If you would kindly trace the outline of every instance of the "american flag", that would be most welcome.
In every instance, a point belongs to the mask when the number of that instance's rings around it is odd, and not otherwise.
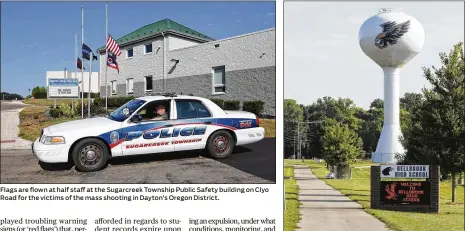
[[[107,42],[106,44],[106,48],[111,52],[117,55],[117,56],[121,55],[121,52],[119,47],[115,40],[109,35],[108,36]]]

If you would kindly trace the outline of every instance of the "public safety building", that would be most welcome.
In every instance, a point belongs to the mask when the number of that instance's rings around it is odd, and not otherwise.
[[[193,95],[211,99],[237,100],[241,101],[258,100],[265,102],[263,115],[275,116],[276,81],[275,60],[275,32],[274,28],[219,40],[214,39],[169,19],[164,19],[136,30],[116,40],[122,52],[116,59],[120,72],[107,66],[107,89],[109,97],[116,96],[132,95],[136,97],[141,96],[148,92],[173,92]],[[103,46],[98,49],[100,56],[100,96],[105,97],[105,47]]]

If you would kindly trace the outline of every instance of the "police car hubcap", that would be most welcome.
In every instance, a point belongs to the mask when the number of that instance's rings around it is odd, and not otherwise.
[[[93,165],[97,163],[100,159],[101,155],[101,153],[100,149],[96,146],[92,145],[87,145],[89,146],[84,147],[81,152],[81,163],[84,165]]]
[[[229,142],[227,138],[222,136],[218,136],[214,141],[214,151],[217,153],[223,153],[227,151],[228,149],[228,144]]]
[[[88,160],[95,159],[96,155],[94,151],[88,151],[86,155],[86,157]]]

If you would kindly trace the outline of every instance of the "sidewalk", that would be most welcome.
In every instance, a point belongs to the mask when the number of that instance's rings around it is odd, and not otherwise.
[[[27,149],[31,149],[31,144],[32,142],[22,139],[18,137],[19,131],[19,112],[23,109],[13,109],[9,110],[1,110],[1,133],[0,144],[1,150],[10,150]]]
[[[299,225],[301,231],[311,231],[315,230],[322,231],[389,231],[384,224],[373,216],[365,212],[361,206],[331,187],[327,185],[324,181],[319,179],[312,173],[310,168],[302,166],[294,166],[295,178],[299,187],[299,200],[302,204],[300,207],[301,219]]]

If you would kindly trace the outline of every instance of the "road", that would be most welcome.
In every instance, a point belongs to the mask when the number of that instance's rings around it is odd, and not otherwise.
[[[112,159],[106,169],[96,172],[88,173],[77,172],[72,166],[62,165],[53,165],[52,169],[43,170],[40,166],[37,159],[30,150],[3,150],[0,154],[0,183],[136,183],[140,184],[147,183],[275,183],[276,178],[276,159],[275,138],[268,138],[256,143],[241,147],[236,147],[235,151],[229,158],[221,160],[214,160],[207,157],[199,156],[199,152],[184,152],[126,157]]]
[[[12,110],[20,109],[26,106],[23,104],[21,104],[13,102],[2,102],[1,105],[1,111]]]

